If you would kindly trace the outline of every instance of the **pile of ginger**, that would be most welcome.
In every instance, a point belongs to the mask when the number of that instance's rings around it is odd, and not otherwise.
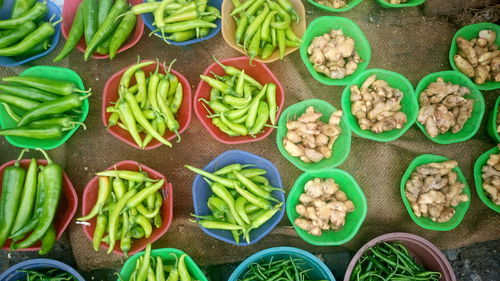
[[[405,186],[405,193],[407,198],[410,202],[412,210],[417,217],[428,217],[433,221],[440,223],[449,221],[455,214],[455,207],[462,202],[469,201],[468,195],[461,193],[465,187],[464,183],[457,181],[457,173],[452,170],[459,164],[452,160],[442,162],[425,164],[417,167],[410,177]]]
[[[304,191],[299,198],[300,204],[295,206],[296,212],[301,216],[294,221],[296,226],[306,231],[310,234],[316,236],[321,236],[323,231],[334,230],[338,230],[342,229],[345,223],[347,213],[354,211],[355,207],[352,201],[348,199],[346,194],[342,191],[337,183],[331,178],[323,180],[319,178],[316,178],[307,182],[304,187]]]
[[[349,0],[314,0],[317,2],[322,5],[336,9],[339,9],[344,7],[347,6],[347,2],[349,2]]]
[[[494,204],[500,205],[500,154],[491,154],[486,164],[482,168],[483,189],[486,193],[491,199]],[[500,143],[499,145],[500,149]]]

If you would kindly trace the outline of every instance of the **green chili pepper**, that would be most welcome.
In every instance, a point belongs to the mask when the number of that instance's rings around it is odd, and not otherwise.
[[[14,1],[14,6],[12,9],[11,18],[16,18],[20,16],[33,7],[36,2],[36,0],[18,0]],[[0,6],[1,8],[1,4]]]
[[[229,120],[225,117],[224,113],[221,113],[220,115],[220,119],[224,125],[225,125],[230,129],[243,136],[247,135],[248,133],[248,129],[244,126],[242,125]]]
[[[230,95],[225,95],[223,98],[224,103],[225,103],[232,106],[237,108],[241,108],[247,106],[251,100],[251,97],[245,98],[241,98]]]
[[[118,226],[118,222],[121,212],[128,200],[134,196],[137,192],[136,189],[131,189],[120,199],[117,202],[113,209],[109,212],[108,230],[110,242],[109,245],[108,254],[112,252],[115,246],[117,236]]]
[[[261,33],[261,40],[264,41],[268,41],[271,39],[270,32],[270,25],[272,21],[275,17],[278,12],[274,10],[272,10],[267,15],[263,23],[262,22]]]
[[[22,190],[22,194],[19,201],[20,203],[15,219],[15,220],[10,233],[13,233],[21,229],[29,220],[33,210],[35,201],[35,197],[37,192],[37,182],[38,164],[36,159],[32,158],[29,165]]]
[[[256,0],[245,12],[245,13],[247,16],[251,16],[261,8],[265,1],[266,0]]]
[[[254,204],[264,209],[270,210],[272,208],[270,203],[269,201],[264,199],[265,198],[260,198],[256,196],[250,192],[242,188],[237,184],[235,183],[234,187],[237,192],[246,199],[253,204]]]
[[[32,21],[26,21],[15,29],[9,30],[2,34],[1,38],[0,39],[0,48],[8,47],[16,43],[25,37],[36,29],[36,24]]]
[[[146,281],[147,277],[147,274],[150,263],[151,253],[151,244],[148,243],[146,248],[144,252],[142,263],[140,265],[137,276],[137,281]]]
[[[28,99],[41,102],[51,101],[56,99],[59,97],[48,92],[29,87],[18,85],[0,84],[0,90],[11,95]]]
[[[238,179],[240,183],[244,185],[249,191],[255,195],[265,199],[272,200],[274,199],[269,192],[266,191],[260,188],[252,181],[248,178],[236,171],[231,172],[236,176],[236,179]],[[267,206],[265,205],[261,205],[261,207],[263,206]]]
[[[96,32],[98,28],[98,5],[97,0],[82,0],[84,1],[80,4],[83,5],[84,23],[84,29],[85,41],[87,45],[90,43]]]
[[[246,204],[244,209],[245,211],[245,213],[249,214],[262,210],[259,206],[249,203],[247,204]]]
[[[233,188],[235,181],[216,175],[213,174],[209,172],[193,167],[189,165],[185,165],[184,167],[200,175],[213,181],[221,184],[226,187]]]
[[[242,165],[238,163],[233,164],[229,165],[228,165],[218,170],[213,173],[215,175],[224,175],[230,173],[234,171],[240,171],[248,167],[252,167],[256,166],[254,164],[250,164]]]
[[[75,15],[74,19],[65,44],[62,50],[54,60],[54,62],[58,62],[67,56],[75,47],[78,43],[84,32],[84,5],[80,4]],[[102,0],[98,2],[106,2],[106,0]]]
[[[278,45],[280,57],[281,61],[283,59],[285,55],[286,47],[285,31],[282,29],[278,29],[277,31],[277,35]]]
[[[272,208],[253,220],[250,226],[247,230],[248,233],[251,229],[255,229],[260,227],[261,226],[270,219],[278,212],[283,204],[284,203],[279,203]]]
[[[269,111],[267,103],[260,101],[259,104],[257,117],[253,127],[249,130],[249,134],[254,135],[255,135],[261,132],[266,124],[269,117]]]
[[[138,147],[143,147],[142,139],[139,134],[137,127],[135,118],[130,106],[127,102],[120,100],[118,103],[118,109],[122,120],[126,126],[128,131],[136,143]]]
[[[95,251],[99,251],[100,246],[102,238],[107,228],[108,218],[108,216],[104,214],[99,214],[96,221],[96,225],[93,236],[93,248]]]
[[[266,84],[260,91],[257,95],[253,97],[248,112],[247,118],[245,123],[246,127],[251,129],[254,126],[258,111],[259,105],[259,103],[263,96],[266,94],[267,88],[269,84]]]
[[[249,17],[244,14],[243,14],[240,19],[238,23],[237,28],[235,34],[235,39],[236,43],[241,44],[243,41],[245,32],[249,22]],[[247,0],[245,3],[248,2]]]
[[[80,90],[74,83],[65,81],[34,77],[22,76],[13,76],[11,77],[4,77],[0,79],[3,81],[13,83],[20,84],[37,89],[45,91],[51,93],[65,96],[70,95],[74,93],[88,93],[91,91]]]
[[[238,213],[238,214],[246,224],[251,224],[251,222],[247,215],[247,214],[245,211],[245,205],[247,202],[247,201],[244,197],[240,196],[235,201],[235,208]]]
[[[131,248],[131,239],[129,235],[128,234],[128,229],[131,227],[129,221],[129,217],[127,213],[123,213],[121,214],[122,218],[122,232],[120,238],[120,249],[123,253],[125,257],[128,257],[128,253]]]
[[[166,7],[172,0],[162,0],[160,4],[153,14],[154,16],[154,22],[158,29],[160,29],[162,33],[162,38],[165,38],[164,31],[165,24],[164,19],[164,15]]]
[[[2,102],[1,104],[2,104],[8,116],[17,123],[22,118],[16,114],[10,105],[7,104]]]
[[[253,59],[261,53],[260,47],[261,41],[261,33],[259,29],[254,35],[251,40],[248,48],[248,52],[247,52],[250,58],[250,63],[252,66],[252,63]]]
[[[24,127],[24,126],[8,129],[0,130],[0,135],[7,136],[14,136],[31,138],[36,139],[47,139],[60,138],[63,134],[63,130],[72,129],[70,128],[63,128],[58,125],[49,126],[38,128]]]
[[[228,75],[235,76],[240,75],[242,71],[242,70],[236,68],[232,66],[228,66],[223,64],[219,61],[217,60],[215,56],[213,56],[214,61],[222,67],[226,74],[227,73]],[[253,86],[258,87],[256,88],[261,89],[263,86],[256,80],[249,75],[247,74],[243,74],[246,82],[247,82]]]
[[[98,0],[98,17],[97,15],[98,20],[98,24],[99,26],[103,24],[105,20],[107,15],[111,9],[113,4],[114,0]]]
[[[21,97],[5,94],[0,93],[0,102],[7,103],[7,104],[12,105],[20,109],[27,111],[32,109],[35,108],[40,105],[40,102]]]
[[[36,21],[45,16],[48,11],[47,6],[45,2],[36,2],[31,8],[17,17],[4,20],[0,20],[0,29],[11,29],[15,28],[28,21]]]
[[[233,16],[234,16],[239,13],[245,11],[247,9],[257,1],[255,0],[246,0],[244,3],[237,7],[232,11],[230,15]]]
[[[217,89],[223,93],[224,94],[231,94],[233,93],[233,89],[229,86],[226,84],[211,77],[203,75],[200,75],[200,78],[212,87]]]
[[[246,46],[246,42],[255,36],[259,29],[266,17],[269,12],[270,11],[269,6],[266,2],[264,5],[264,9],[260,12],[250,24],[246,30],[245,32],[244,41],[244,46]],[[259,35],[259,39],[260,41],[260,37]],[[259,34],[260,36],[260,31]]]
[[[241,230],[245,229],[242,227],[244,226],[221,222],[216,221],[204,220],[199,220],[197,223],[201,225],[203,227],[209,229],[213,229],[232,230]]]
[[[0,48],[0,56],[16,56],[21,55],[26,52],[43,42],[49,37],[53,35],[55,31],[53,24],[48,22],[44,22],[34,31],[26,36],[23,40],[16,44],[5,48]],[[54,25],[58,25],[57,21]]]
[[[174,115],[175,114],[178,112],[183,100],[183,89],[182,84],[178,83],[175,91],[175,95],[173,100],[171,104],[170,105],[170,109]]]
[[[141,107],[145,107],[145,106],[147,99],[147,85],[145,73],[142,69],[140,69],[135,72],[135,76],[137,88],[137,95],[135,96],[137,100],[141,105]]]
[[[50,48],[51,46],[52,41],[50,39],[52,38],[46,38],[46,39],[32,48],[21,53],[16,55],[17,58],[24,58],[33,56],[41,53],[44,52]]]
[[[270,83],[269,82],[266,93],[267,101],[269,108],[268,113],[269,111],[269,121],[270,119],[272,125],[276,125],[277,106],[276,103],[277,103],[276,98],[276,84]]]
[[[42,246],[38,253],[41,255],[45,255],[48,254],[55,244],[55,243],[57,239],[57,234],[54,226],[50,224],[50,226],[41,239],[42,245]]]
[[[148,61],[144,62],[138,63],[130,67],[123,73],[119,83],[120,87],[119,92],[123,91],[129,88],[131,78],[135,75],[135,72],[144,67],[154,64],[156,62],[151,61]],[[121,1],[119,0],[118,0],[116,1]]]
[[[150,186],[144,189],[143,189],[132,197],[126,204],[124,208],[124,211],[135,207],[149,196],[153,194],[157,191],[162,187],[164,183],[164,179],[162,179]]]
[[[109,177],[100,176],[98,179],[98,195],[95,203],[94,206],[90,212],[86,215],[77,219],[77,220],[82,221],[86,221],[91,219],[97,215],[99,213],[100,213],[104,205],[108,199],[111,191],[111,186]]]
[[[127,40],[134,29],[137,21],[137,16],[133,14],[127,14],[121,21],[116,30],[112,38],[110,43],[109,50],[110,59],[114,58],[118,50],[126,40]]]
[[[96,173],[97,176],[113,177],[115,178],[117,177],[126,180],[134,182],[139,182],[152,181],[154,180],[149,179],[145,173],[125,170],[107,170],[100,172]]]
[[[163,266],[163,262],[161,257],[157,256],[156,258],[156,262],[155,275],[156,281],[165,281],[165,276]]]
[[[178,263],[177,268],[179,272],[180,281],[191,281],[191,277],[188,271],[186,266],[185,261],[187,255],[186,254],[182,254],[179,259]]]
[[[229,127],[222,123],[221,119],[219,118],[213,118],[212,121],[213,124],[219,129],[226,134],[230,136],[238,136],[239,134],[234,131],[230,129],[229,128]]]

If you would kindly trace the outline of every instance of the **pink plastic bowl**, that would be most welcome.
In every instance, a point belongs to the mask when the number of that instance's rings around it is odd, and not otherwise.
[[[177,77],[183,88],[184,94],[183,100],[176,117],[179,124],[179,135],[186,130],[191,120],[192,104],[192,96],[190,84],[184,76],[178,72],[172,69],[171,73]],[[118,90],[121,77],[123,73],[131,66],[127,66],[112,76],[105,85],[103,93],[102,114],[102,121],[105,127],[108,127],[109,122],[108,121],[111,113],[106,112],[106,108],[118,100],[119,95]],[[118,126],[113,126],[108,128],[108,132],[120,140],[138,149],[141,149],[135,142],[128,131],[125,130]],[[143,149],[148,150],[156,148],[163,144],[154,139]],[[156,70],[156,64],[151,65],[141,69],[148,75]],[[174,133],[167,130],[164,136],[167,140],[172,140],[177,137]],[[163,67],[161,66],[158,71],[165,74]],[[131,85],[136,84],[134,76],[133,78],[132,76]],[[142,138],[144,138],[144,133],[141,133]]]
[[[105,170],[115,169],[120,170],[138,171],[141,169],[148,174],[149,178],[156,179],[164,179],[165,183],[161,190],[163,194],[163,204],[160,211],[163,222],[162,226],[159,228],[153,228],[153,231],[150,237],[132,240],[132,246],[129,252],[130,256],[145,249],[148,243],[153,243],[166,233],[172,221],[173,213],[173,191],[172,184],[168,183],[164,175],[144,165],[134,161],[126,160],[117,163]],[[95,176],[87,185],[84,190],[82,206],[82,216],[87,215],[96,203],[98,191],[98,176]],[[82,225],[87,238],[92,242],[95,229],[96,217],[88,221],[90,225]],[[113,252],[119,255],[123,255],[119,243],[114,248]],[[108,250],[108,245],[102,242],[101,246]]]
[[[67,39],[70,30],[77,10],[82,0],[65,0],[64,3],[62,15],[63,19],[61,29],[63,36]],[[118,54],[136,45],[142,36],[144,29],[144,24],[141,16],[138,16],[135,29],[134,31],[117,52]],[[77,49],[83,53],[85,52],[86,46],[85,40],[82,35],[82,38],[77,45]],[[95,53],[92,56],[92,58],[97,59],[108,59],[110,55],[102,55]],[[143,0],[128,0],[129,4],[135,5],[143,3]]]
[[[71,221],[77,210],[78,198],[75,190],[68,176],[64,172],[63,177],[63,183],[62,192],[55,218],[54,219],[54,225],[56,229],[57,239],[59,239]],[[17,251],[37,251],[41,249],[41,242],[39,241],[30,247],[16,250]],[[6,168],[15,164],[15,159],[0,166],[0,183],[3,179],[3,173]],[[23,168],[27,169],[31,160],[29,159],[22,159],[20,163]],[[7,240],[2,249],[8,251],[10,250],[11,239]],[[40,166],[46,166],[48,161],[39,159],[37,161]],[[0,194],[2,188],[0,184]]]
[[[254,138],[251,136],[240,136],[232,137],[227,135],[217,128],[207,116],[208,114],[201,101],[197,101],[201,98],[209,100],[211,87],[207,83],[200,79],[194,98],[194,109],[197,117],[212,136],[219,141],[226,144],[239,144],[259,141],[267,137],[272,132],[273,128],[269,127],[265,127],[264,131]],[[276,120],[278,120],[284,103],[284,91],[280,82],[267,66],[263,63],[254,60],[250,66],[249,57],[238,57],[219,60],[223,63],[221,64],[232,66],[240,69],[244,69],[245,73],[251,76],[262,84],[273,83],[277,85],[276,96],[276,102],[278,107]],[[212,71],[218,75],[225,75],[223,68],[221,66],[214,62],[207,68],[203,74],[204,75],[213,77]]]

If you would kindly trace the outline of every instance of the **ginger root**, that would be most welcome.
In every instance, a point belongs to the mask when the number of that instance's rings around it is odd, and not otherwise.
[[[286,135],[283,139],[283,144],[286,151],[293,157],[299,157],[304,163],[318,162],[326,158],[330,158],[332,154],[333,145],[335,141],[339,136],[341,132],[340,124],[342,113],[340,110],[333,113],[330,117],[328,123],[323,123],[319,118],[323,115],[317,111],[310,105],[303,114],[294,121],[288,121],[286,125],[287,129]]]
[[[440,76],[436,82],[430,83],[426,90],[421,93],[419,98],[420,108],[418,118],[418,122],[425,126],[426,131],[431,137],[435,137],[439,134],[444,134],[451,130],[452,133],[456,133],[462,130],[463,126],[472,115],[474,100],[464,97],[470,93],[470,89],[444,81]]]
[[[310,234],[316,236],[321,236],[323,231],[334,230],[339,230],[343,228],[346,219],[347,213],[354,211],[355,207],[352,201],[348,200],[346,194],[342,191],[337,183],[331,178],[323,180],[316,178],[307,182],[304,187],[304,191],[299,198],[300,204],[295,206],[295,210],[301,216],[294,221],[296,226],[306,231]]]
[[[336,9],[342,8],[346,6],[349,1],[350,0],[316,0],[319,4],[330,7]]]
[[[491,154],[485,166],[482,167],[483,188],[486,194],[490,197],[492,202],[497,205],[500,205],[500,153],[498,154]]]
[[[309,59],[317,72],[325,74],[328,77],[334,79],[341,79],[354,73],[357,69],[361,59],[355,49],[355,43],[354,39],[345,35],[341,29],[337,30],[331,30],[331,32],[314,38],[308,48]],[[318,3],[329,6],[326,3],[332,4],[334,8],[340,8],[342,3],[345,5],[347,1],[331,0],[323,0]]]
[[[469,40],[459,36],[456,40],[458,51],[454,58],[455,63],[458,69],[463,73],[474,80],[475,83],[480,84],[490,81],[500,82],[500,51],[495,43],[497,34],[491,30],[481,30],[478,35],[478,38],[474,38]]]
[[[454,208],[461,203],[469,200],[468,196],[462,192],[466,184],[457,181],[457,174],[452,169],[456,167],[458,163],[452,160],[443,162],[425,164],[417,167],[408,180],[405,185],[405,193],[407,198],[410,202],[414,214],[418,217],[428,217],[432,220],[439,223],[449,221],[453,216],[455,212]]]
[[[393,4],[400,4],[408,2],[408,0],[386,0],[388,3]]]

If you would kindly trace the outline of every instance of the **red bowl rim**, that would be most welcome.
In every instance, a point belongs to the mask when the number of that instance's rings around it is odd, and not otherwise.
[[[63,170],[63,181],[64,181],[62,194],[65,194],[64,190],[69,192],[69,199],[71,199],[75,202],[71,208],[67,209],[70,215],[70,219],[66,220],[62,225],[61,229],[57,233],[57,239],[58,241],[71,222],[77,210],[78,204],[78,197],[73,185],[67,174]],[[4,169],[8,167],[13,165],[17,160],[12,160],[7,162],[0,166],[0,174],[4,175],[3,174]],[[14,250],[17,251],[37,251],[41,249],[41,247],[35,247],[31,246],[26,248]],[[46,166],[48,161],[44,159],[37,159],[38,164]],[[22,165],[27,164],[32,160],[30,159],[21,159],[20,162]],[[3,246],[1,249],[6,251],[10,251],[10,247]],[[67,188],[64,187],[67,186]]]
[[[254,138],[250,136],[245,136],[245,138],[238,140],[227,140],[220,137],[210,128],[205,123],[210,121],[205,117],[206,113],[200,112],[197,108],[196,104],[200,102],[197,101],[201,93],[201,86],[207,83],[200,79],[194,96],[193,103],[193,107],[196,115],[202,124],[213,137],[220,142],[226,144],[241,144],[255,142],[262,140],[269,136],[275,128],[271,128],[266,132],[261,133]],[[277,93],[279,90],[282,94],[281,97],[277,102],[278,108],[277,113],[276,120],[278,120],[283,108],[284,104],[284,99],[285,93],[282,85],[273,72],[269,68],[265,63],[255,60],[251,63],[257,64],[267,70],[271,79],[274,80],[277,87]],[[250,61],[250,58],[246,56],[240,56],[242,57],[237,57],[221,59],[219,60],[221,63],[231,65],[231,63],[238,61]],[[203,74],[204,75],[212,77],[213,76],[210,72],[213,68],[219,65],[215,62],[207,67]]]
[[[191,114],[193,105],[192,102],[192,92],[190,84],[186,77],[182,74],[174,69],[171,69],[171,73],[175,75],[183,86],[184,91],[184,95],[183,102],[188,102],[187,119],[185,125],[180,127],[177,133],[182,134],[186,130],[190,123],[192,118]],[[121,77],[126,70],[136,64],[132,64],[123,68],[117,72],[112,75],[107,81],[104,87],[103,93],[103,97],[101,109],[101,116],[102,122],[106,128],[109,123],[106,115],[106,108],[111,105],[108,103],[106,98],[108,95],[107,93],[111,91],[109,88],[112,81]],[[107,128],[107,131],[116,138],[129,145],[137,149],[142,150],[151,150],[159,147],[163,145],[162,143],[158,142],[152,142],[144,148],[140,148],[134,141],[123,137],[118,134],[114,131],[117,126],[113,127]],[[155,60],[142,60],[139,62],[147,62],[149,61],[157,63]],[[166,140],[172,140],[177,136],[173,135],[170,137]]]

